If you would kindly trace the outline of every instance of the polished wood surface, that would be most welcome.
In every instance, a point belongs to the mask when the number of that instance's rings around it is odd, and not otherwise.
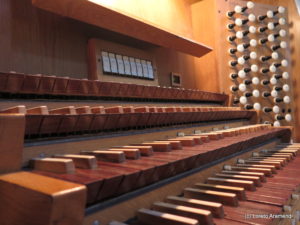
[[[0,174],[19,170],[21,168],[23,153],[23,147],[25,127],[25,119],[24,115],[20,114],[0,114],[0,156],[1,154],[0,161]]]
[[[87,45],[88,39],[92,37],[124,44],[143,49],[152,49],[157,60],[161,61],[162,67],[158,68],[159,78],[159,85],[164,86],[171,86],[170,71],[178,72],[185,75],[183,82],[183,87],[188,88],[196,88],[195,80],[198,72],[194,70],[194,57],[189,55],[164,48],[158,48],[143,42],[139,42],[135,39],[116,34],[103,29],[92,26],[38,9],[32,5],[30,0],[19,1],[17,0],[0,0],[1,19],[0,28],[2,35],[0,39],[0,45],[3,52],[0,62],[0,71],[14,71],[32,74],[42,74],[62,76],[68,76],[76,78],[88,78],[87,49]],[[170,15],[164,15],[164,16],[177,17],[176,21],[170,21],[177,30],[178,22],[178,14],[176,10]],[[184,6],[186,11],[185,14],[189,14],[189,10],[188,6]],[[152,9],[145,8],[146,12],[151,14]],[[50,86],[43,86],[44,90]],[[176,5],[173,1],[169,4]],[[161,25],[166,21],[160,21]],[[49,75],[48,79],[53,81]],[[5,60],[10,57],[9,61]],[[159,15],[159,19],[163,16]]]
[[[0,196],[0,220],[2,225],[18,225],[22,224],[27,225],[44,225],[65,224],[82,225],[84,215],[84,211],[86,194],[86,188],[82,185],[63,181],[27,172],[18,172],[0,176]]]
[[[32,0],[33,4],[36,6],[49,11],[78,20],[125,35],[157,45],[173,49],[199,57],[211,51],[210,48],[197,42],[180,36],[165,30],[159,27],[157,27],[143,21],[132,18],[118,12],[94,3],[90,1],[82,0],[76,2],[68,0],[53,1],[41,0]],[[130,27],[135,27],[135,29],[127,29]],[[123,24],[119,24],[121,20]]]
[[[187,187],[192,186],[198,182],[205,183],[206,179],[218,171],[222,170],[223,166],[229,164],[234,164],[238,158],[247,158],[252,156],[252,152],[248,152],[241,155],[227,160],[222,163],[218,164],[194,174],[190,175],[178,180],[159,187],[153,191],[146,192],[118,204],[112,205],[104,209],[98,213],[88,215],[85,219],[84,225],[88,225],[95,220],[100,220],[105,223],[108,223],[112,220],[125,221],[129,218],[133,218],[136,214],[137,210],[141,208],[150,208],[153,202],[160,201],[164,199],[168,199],[168,196],[177,196],[182,195],[182,190]],[[216,203],[211,205],[205,202],[195,202],[195,204],[201,205],[202,209],[210,210],[212,208],[216,209],[212,215],[219,215],[222,219],[222,207]],[[271,148],[276,145],[277,141],[272,141],[271,143],[265,144],[255,149],[254,152],[260,152],[261,150]],[[122,214],[116,213],[114,212],[118,212],[122,210]],[[193,205],[186,205],[191,207]],[[228,224],[234,223],[232,221]]]

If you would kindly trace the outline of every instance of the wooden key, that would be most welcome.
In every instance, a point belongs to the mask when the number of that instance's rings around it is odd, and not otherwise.
[[[252,157],[248,159],[251,160],[258,160],[273,161],[280,162],[282,166],[285,166],[286,165],[288,160],[286,158],[272,157],[268,157],[261,156],[257,157]]]
[[[180,141],[176,140],[166,140],[168,141],[164,140],[159,140],[157,141],[153,141],[156,143],[170,143],[172,147],[172,150],[182,150],[182,143]]]
[[[230,168],[234,171],[241,171],[256,172],[260,172],[265,174],[265,176],[272,177],[273,175],[273,173],[271,169],[269,168],[259,168],[253,167],[237,166],[233,166]]]
[[[81,152],[81,154],[86,155],[93,155],[99,160],[109,161],[112,162],[121,163],[125,161],[125,156],[124,152],[120,151],[109,151],[101,150],[98,150],[94,151],[85,151]]]
[[[83,224],[86,201],[86,195],[87,191],[85,185],[76,184],[57,179],[28,172],[17,172],[0,176],[0,200],[0,218],[1,224],[13,225],[26,224],[39,224],[43,225],[58,224],[64,224],[81,225]]]
[[[275,166],[276,169],[281,169],[282,167],[281,163],[277,161],[265,160],[260,160],[248,159],[243,161],[248,164],[258,164],[267,165],[271,165]]]
[[[264,173],[256,172],[239,171],[238,171],[222,170],[221,173],[226,174],[232,174],[241,175],[254,176],[258,176],[260,178],[261,182],[266,182],[266,178]]]
[[[26,106],[22,105],[17,105],[19,106],[16,106],[4,109],[1,110],[1,113],[12,114],[26,114]]]
[[[258,176],[252,176],[240,175],[224,174],[220,173],[216,173],[215,176],[225,178],[234,179],[245,180],[249,180],[254,182],[255,186],[260,187],[262,186],[260,179]]]
[[[123,107],[121,106],[112,106],[114,107],[110,107],[104,108],[104,109],[106,113],[123,113]]]
[[[230,185],[231,186],[242,187],[246,189],[247,190],[251,191],[255,191],[256,189],[256,188],[253,181],[243,180],[232,179],[220,178],[214,177],[210,177],[207,179],[207,183],[212,184]]]
[[[74,106],[69,106],[65,107],[59,108],[49,110],[49,114],[66,114],[75,115],[77,114]]]
[[[277,146],[279,145],[275,146],[275,148],[281,148],[294,149],[298,149],[299,151],[300,147],[298,146],[291,145],[283,146]]]
[[[52,157],[57,158],[59,158],[72,159],[74,163],[76,168],[91,169],[95,169],[99,166],[97,166],[97,161],[95,157],[93,156],[82,155],[66,154],[57,154]]]
[[[246,196],[245,189],[241,187],[228,186],[222,185],[207,184],[201,183],[196,183],[195,186],[197,188],[209,190],[212,190],[224,192],[235,193],[237,196],[239,200],[246,200]]]
[[[286,143],[281,143],[276,145],[278,146],[276,147],[293,147],[300,148],[300,143],[296,143],[290,144],[288,143],[284,144]]]
[[[204,200],[213,201],[219,202],[226,205],[234,206],[238,206],[238,199],[236,194],[232,193],[222,192],[218,191],[214,191],[202,189],[190,188],[185,188],[184,191],[184,196],[188,198],[192,198]]]
[[[46,106],[39,106],[37,107],[31,108],[26,110],[26,114],[44,115],[48,115],[49,114],[48,107]]]
[[[236,164],[236,166],[241,167],[247,167],[262,168],[266,168],[271,169],[272,173],[275,174],[277,173],[276,170],[275,166],[271,165],[254,164]]]
[[[139,149],[142,156],[149,156],[153,155],[153,150],[152,146],[119,146],[118,148],[134,149]]]
[[[219,140],[220,138],[220,136],[218,134],[214,133],[205,133],[205,135],[209,137],[210,140]]]
[[[157,211],[173,214],[180,216],[191,218],[198,220],[202,224],[209,225],[213,225],[212,216],[211,212],[207,210],[193,208],[185,206],[168,203],[160,202],[154,202],[151,208]]]
[[[293,159],[294,159],[294,155],[290,153],[272,153],[274,154],[270,153],[264,153],[266,154],[261,153],[260,156],[267,157],[273,157],[278,158],[276,157],[280,158],[283,157],[287,159],[289,161]]]
[[[127,224],[120,222],[116,221],[112,221],[108,224],[111,225],[127,225]]]
[[[210,142],[210,139],[208,135],[206,134],[190,134],[187,136],[190,136],[195,137],[193,136],[200,138],[202,142],[203,143]]]
[[[267,156],[263,154],[258,154],[260,155],[254,155],[250,158],[254,158],[269,159],[279,161],[281,161],[286,164],[288,163],[289,160],[290,162],[290,157],[288,156],[284,156],[280,157],[276,156],[276,157],[271,155],[267,155]]]
[[[224,137],[230,137],[235,136],[233,131],[219,131],[216,133],[222,133]]]
[[[197,220],[171,214],[159,212],[158,211],[150,210],[142,208],[143,209],[138,210],[137,215],[138,221],[150,225],[195,225],[199,225],[198,221]]]
[[[200,145],[203,144],[202,138],[200,137],[194,136],[190,136],[188,135],[183,138],[192,138],[194,141],[196,145]]]
[[[267,151],[269,152],[267,153],[292,153],[295,157],[297,154],[297,150],[293,150],[283,149],[272,149]]]
[[[186,141],[184,140],[194,140],[192,141],[196,144],[194,145],[198,145],[203,144],[203,142],[201,138],[202,137],[196,136],[186,135],[188,136],[178,137],[174,138],[180,140]]]
[[[153,151],[162,152],[167,152],[172,150],[172,147],[170,142],[161,143],[153,142],[146,142],[139,145],[152,146],[153,150]],[[132,144],[135,145],[137,144]]]
[[[111,151],[124,152],[125,156],[125,158],[129,159],[133,159],[135,160],[140,158],[141,156],[139,149],[132,149],[116,148],[112,148],[108,150]]]
[[[174,139],[167,139],[170,141],[177,140],[175,141],[180,141],[182,145],[182,146],[186,146],[190,147],[195,146],[195,141],[193,139],[179,138],[181,139],[177,138],[172,138]]]
[[[213,202],[209,201],[205,201],[196,199],[187,198],[175,196],[168,196],[165,201],[173,204],[186,206],[199,209],[203,209],[211,211],[212,215],[215,217],[220,218],[224,218],[224,209],[221,203]]]
[[[72,160],[70,159],[49,158],[48,158],[34,158],[36,159],[31,159],[29,163],[31,167],[35,169],[36,170],[52,172],[57,173],[74,173],[75,171],[75,166]]]

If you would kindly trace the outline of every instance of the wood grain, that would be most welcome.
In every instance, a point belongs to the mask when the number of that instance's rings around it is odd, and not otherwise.
[[[173,49],[199,57],[211,51],[210,48],[194,41],[180,36],[145,22],[125,15],[90,1],[82,0],[75,1],[65,0],[56,1],[32,0],[33,4],[38,7],[55,13],[81,21],[125,35],[160,46]],[[134,27],[136,29],[127,29],[130,27]]]
[[[23,154],[23,147],[25,128],[25,119],[24,115],[20,114],[0,114],[0,156],[1,154],[0,161],[0,174],[18,170],[21,169]]]
[[[26,172],[18,172],[0,176],[0,193],[1,197],[0,202],[0,220],[2,225],[42,225],[65,224],[82,225],[84,214],[86,191],[85,186],[59,180]]]

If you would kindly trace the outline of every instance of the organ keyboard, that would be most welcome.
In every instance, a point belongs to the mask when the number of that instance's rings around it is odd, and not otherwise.
[[[112,6],[104,6],[97,0],[80,1],[60,0],[43,0],[21,1],[17,4],[3,0],[0,10],[5,22],[0,27],[5,27],[3,54],[8,60],[1,60],[0,91],[0,225],[215,225],[270,224],[275,225],[300,224],[300,211],[299,144],[293,142],[299,135],[294,135],[292,125],[297,124],[293,85],[297,80],[292,74],[297,48],[292,52],[288,14],[292,5],[287,3],[288,8],[237,0],[170,1],[165,6],[170,6],[165,18],[177,18],[173,33],[166,31],[164,21],[159,28],[147,22],[146,17],[153,15],[146,10],[146,16],[127,15],[127,5],[120,11]],[[25,74],[24,71],[38,72],[55,72],[59,76],[40,74]],[[210,51],[214,52],[203,61],[188,55],[200,57]],[[209,47],[189,39],[191,35],[213,47]],[[32,31],[29,36],[19,37],[23,29]],[[137,1],[137,9],[142,9],[146,1]],[[223,93],[216,93],[199,90],[194,87],[218,91]],[[79,73],[70,77],[61,77],[75,72]],[[159,12],[152,3],[152,11]],[[22,72],[7,71],[13,68]]]
[[[255,213],[281,215],[282,207],[295,201],[289,198],[290,195],[297,196],[298,181],[289,177],[296,173],[298,145],[281,145],[290,141],[291,133],[290,128],[273,128],[269,125],[249,125],[199,132],[203,127],[198,124],[193,129],[194,133],[183,132],[186,128],[178,127],[166,136],[152,135],[157,132],[150,129],[151,139],[144,133],[141,138],[136,139],[132,136],[113,144],[106,148],[94,146],[91,150],[84,148],[68,150],[63,153],[50,149],[47,154],[42,156],[37,152],[36,157],[24,156],[19,165],[23,164],[23,171],[0,176],[1,196],[3,196],[1,204],[9,207],[1,207],[0,220],[10,224],[18,224],[26,217],[37,217],[36,223],[29,222],[24,224],[54,224],[57,220],[69,224],[99,224],[123,224],[112,220],[122,221],[127,224],[239,224],[257,222],[267,224],[272,221],[265,218],[251,218]],[[4,114],[0,115],[3,120],[10,117],[19,119],[19,126],[23,126],[19,133],[25,130],[24,120],[27,114]],[[40,215],[37,210],[29,210],[25,207],[14,217],[11,213],[22,203],[37,206],[44,213]],[[19,146],[19,154],[26,154],[26,150]],[[74,206],[65,208],[71,201]],[[15,107],[24,111],[24,107]],[[53,111],[60,112],[62,108]],[[203,114],[200,109],[197,114]],[[106,138],[100,141],[108,142]],[[15,190],[12,196],[11,188]],[[265,147],[269,150],[260,150]],[[276,193],[276,198],[271,194]],[[117,107],[118,111],[123,107]],[[2,110],[6,113],[10,110]]]

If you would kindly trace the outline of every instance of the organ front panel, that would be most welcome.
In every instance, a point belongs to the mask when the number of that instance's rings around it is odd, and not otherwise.
[[[261,4],[257,1],[219,0],[152,2],[135,1],[132,9],[121,1],[111,2],[92,1],[44,0],[22,1],[18,5],[10,4],[9,0],[2,0],[10,10],[0,10],[1,14],[17,11],[18,18],[7,24],[27,25],[37,35],[32,52],[21,44],[28,44],[26,38],[17,37],[10,31],[12,45],[21,58],[19,47],[34,59],[33,51],[42,61],[53,62],[45,67],[34,61],[28,65],[29,73],[20,59],[19,64],[7,63],[11,70],[5,69],[0,61],[0,205],[0,225],[9,225],[214,225],[271,224],[282,225],[299,223],[300,201],[299,157],[300,145],[297,138],[297,107],[292,73],[293,65],[288,17],[289,11],[286,6]],[[72,71],[83,65],[87,72],[81,75],[71,73],[64,77],[64,67],[55,72],[56,62],[67,67]],[[70,41],[73,48],[80,47],[79,55],[56,53],[57,49],[63,48]],[[165,17],[158,25],[144,19],[156,11],[161,18],[161,6]],[[198,31],[204,23],[206,31],[202,35],[214,42],[209,45],[199,42]],[[168,17],[177,19],[174,30],[165,28]],[[48,23],[56,25],[46,29],[45,36],[38,36],[44,29],[37,29]],[[194,35],[178,33],[183,23],[183,31],[192,29]],[[50,52],[55,52],[53,61],[48,61]],[[46,54],[41,54],[40,43],[45,48]],[[66,23],[68,29],[61,28],[59,23]],[[25,20],[22,13],[31,13]],[[138,11],[141,17],[133,15]]]

